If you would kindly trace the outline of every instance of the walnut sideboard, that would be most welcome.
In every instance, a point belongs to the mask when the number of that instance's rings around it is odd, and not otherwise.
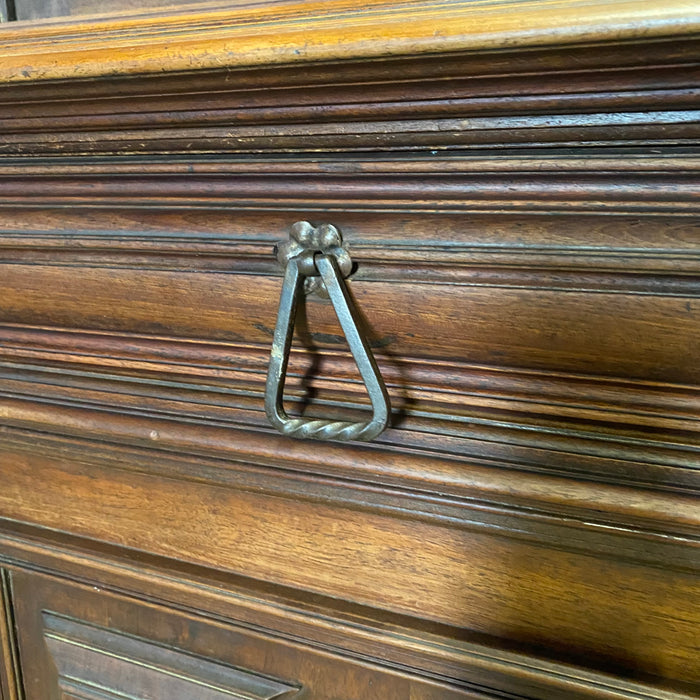
[[[698,182],[700,3],[683,1],[329,2],[209,3],[95,17],[70,17],[0,25],[0,697],[4,700],[221,700],[683,699],[700,697],[700,202]],[[289,420],[363,423],[381,389],[347,350],[355,329],[374,355],[392,407],[387,428],[361,433],[291,437],[264,400],[269,363],[286,377],[284,401]],[[288,365],[273,335],[283,338],[291,259],[309,292],[300,291]],[[323,296],[327,275],[347,275],[345,296]],[[348,297],[354,325],[340,325],[335,310]]]

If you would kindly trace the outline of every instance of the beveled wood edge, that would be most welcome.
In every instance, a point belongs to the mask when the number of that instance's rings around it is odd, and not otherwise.
[[[270,677],[245,666],[240,667],[208,655],[196,655],[176,644],[164,644],[146,635],[130,634],[111,624],[104,626],[100,621],[83,619],[86,607],[80,606],[69,614],[58,605],[41,608],[41,634],[52,664],[58,670],[60,697],[103,699],[104,695],[93,691],[96,681],[100,688],[109,688],[109,695],[114,698],[132,698],[149,694],[145,688],[154,687],[160,682],[167,688],[162,695],[178,698],[192,697],[207,687],[209,699],[226,700],[239,697],[248,700],[299,700],[302,685],[291,680]],[[27,582],[31,591],[28,595],[22,573],[14,577],[21,598],[34,600],[37,592],[41,600],[42,577],[32,574]],[[133,677],[132,694],[123,685],[128,677]],[[138,604],[138,615],[144,614],[149,605]],[[71,593],[82,587],[69,583]],[[98,674],[94,674],[93,666],[100,669]],[[86,596],[95,597],[94,589]],[[104,663],[109,658],[112,665]]]
[[[80,546],[77,538],[69,545],[55,540],[56,534],[36,528],[20,533],[14,532],[14,525],[0,520],[0,561],[9,571],[70,580],[71,584],[93,587],[156,607],[166,606],[187,615],[209,618],[213,623],[236,624],[252,630],[303,643],[328,652],[376,663],[377,648],[382,648],[381,662],[395,669],[449,683],[456,678],[475,691],[517,693],[526,688],[552,700],[692,700],[692,696],[679,689],[668,689],[562,662],[499,647],[496,639],[493,644],[450,637],[449,630],[421,630],[389,620],[371,619],[380,611],[367,611],[355,604],[348,610],[324,606],[320,599],[304,606],[291,599],[284,600],[284,590],[270,594],[246,589],[243,583],[228,577],[225,585],[205,570],[190,566],[184,575],[172,566],[178,564],[140,555],[136,563],[126,551],[103,556]]]
[[[106,156],[85,157],[78,163],[59,157],[48,157],[35,161],[18,156],[5,158],[0,163],[0,178],[43,177],[64,178],[94,176],[195,176],[272,174],[285,176],[298,175],[376,176],[419,175],[455,175],[481,173],[505,174],[570,173],[633,173],[697,173],[700,169],[700,151],[670,152],[662,156],[644,147],[614,156],[608,152],[572,154],[570,148],[564,153],[538,152],[535,156],[532,152],[485,155],[464,153],[453,156],[447,151],[430,156],[408,152],[393,157],[381,153],[369,159],[366,155],[344,154],[341,162],[335,154],[315,153],[312,159],[302,160],[290,153],[267,158],[254,154],[241,161],[235,157],[211,159],[194,156],[180,156],[156,159],[147,155],[122,157]]]
[[[700,31],[700,4],[695,0],[675,0],[651,4],[642,0],[591,1],[577,0],[555,0],[537,5],[517,0],[483,3],[460,2],[386,2],[376,0],[357,5],[344,0],[308,3],[293,1],[268,5],[248,5],[232,9],[187,10],[170,14],[158,13],[97,19],[13,23],[0,28],[0,82],[67,79],[243,67],[397,56],[410,56],[463,51],[478,51],[606,42],[693,35]]]
[[[5,700],[22,700],[20,681],[20,675],[11,603],[10,590],[11,585],[9,571],[0,568],[0,699]]]

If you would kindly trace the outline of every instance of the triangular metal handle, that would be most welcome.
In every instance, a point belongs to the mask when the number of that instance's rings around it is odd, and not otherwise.
[[[355,312],[338,266],[332,255],[317,253],[296,256],[288,260],[282,289],[267,378],[265,397],[265,411],[272,425],[282,433],[293,437],[343,441],[366,441],[374,439],[387,427],[390,415],[390,401],[383,381],[367,341],[359,329]],[[311,265],[320,274],[363,380],[371,401],[373,412],[371,420],[364,422],[354,422],[296,418],[289,417],[283,406],[283,392],[300,290],[307,275],[301,272],[300,266],[307,271]]]

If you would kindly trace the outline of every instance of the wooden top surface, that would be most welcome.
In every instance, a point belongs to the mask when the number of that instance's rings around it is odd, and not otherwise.
[[[688,35],[700,33],[700,2],[696,0],[668,0],[660,4],[641,0],[537,0],[502,0],[423,2],[388,2],[384,0],[305,2],[284,0],[280,2],[252,2],[232,8],[216,3],[141,13],[11,23],[0,27],[0,82],[64,79],[239,67],[477,50],[509,49]]]

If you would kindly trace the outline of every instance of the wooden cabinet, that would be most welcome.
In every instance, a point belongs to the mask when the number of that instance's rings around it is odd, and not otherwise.
[[[700,696],[698,553],[700,254],[697,169],[698,25],[687,3],[482,3],[349,5],[332,2],[176,9],[101,19],[11,23],[0,28],[0,543],[0,690],[3,700],[221,698],[319,700],[450,700],[454,698],[627,699],[683,700]],[[392,401],[390,428],[369,443],[293,439],[276,432],[266,418],[263,396],[283,277],[274,250],[298,221],[337,226],[353,262],[347,286]],[[298,308],[284,403],[293,416],[356,421],[370,412],[367,394],[329,300],[309,293]]]

